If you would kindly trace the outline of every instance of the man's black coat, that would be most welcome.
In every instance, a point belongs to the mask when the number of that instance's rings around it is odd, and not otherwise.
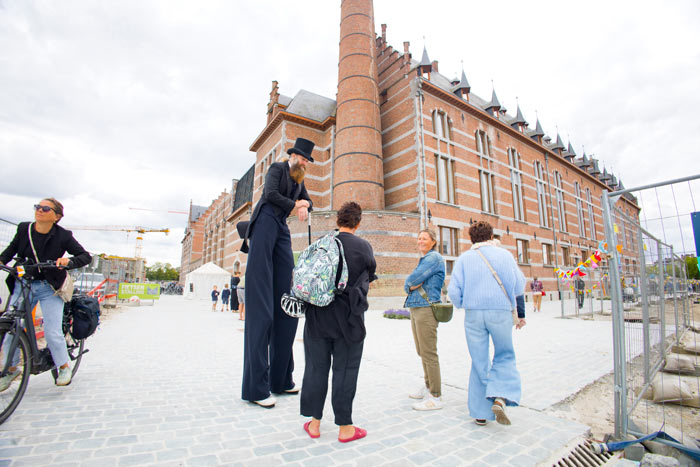
[[[290,176],[290,167],[288,161],[272,163],[265,177],[263,193],[259,201],[255,207],[250,220],[247,226],[242,222],[238,230],[241,235],[241,230],[245,229],[241,251],[247,253],[249,248],[248,243],[254,224],[263,205],[268,204],[272,207],[277,216],[286,218],[292,211],[295,206],[296,200],[301,199],[307,200],[310,204],[309,211],[312,211],[312,202],[307,192],[304,182],[302,181],[300,190],[297,190],[298,186]],[[298,191],[298,196],[294,196]]]

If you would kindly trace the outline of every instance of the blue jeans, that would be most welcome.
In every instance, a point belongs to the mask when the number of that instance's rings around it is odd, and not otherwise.
[[[514,406],[519,404],[521,395],[521,382],[519,373],[516,367],[515,354],[512,338],[512,332],[513,324],[511,311],[499,310],[465,310],[465,333],[472,364],[469,381],[468,398],[469,415],[474,418],[491,420],[495,418],[491,408],[494,398],[500,397],[506,400],[507,405]],[[494,349],[493,361],[490,361],[489,350],[490,338],[493,343]]]
[[[30,300],[32,309],[39,301],[41,308],[43,317],[45,338],[55,364],[59,367],[69,362],[66,341],[62,329],[64,303],[62,299],[56,295],[52,287],[45,281],[36,280],[31,282]],[[16,283],[10,302],[14,307],[19,305],[21,293],[21,287],[19,283]],[[10,343],[9,337],[3,343],[4,354],[8,354],[8,347]],[[17,365],[19,358],[18,350],[13,357],[12,365]]]

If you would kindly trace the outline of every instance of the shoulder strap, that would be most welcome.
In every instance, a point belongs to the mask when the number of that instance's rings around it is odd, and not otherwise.
[[[475,250],[480,256],[490,270],[493,276],[496,280],[501,288],[503,292],[510,301],[510,298],[498,275],[481,251],[477,250]]]
[[[344,269],[347,269],[347,265],[343,247],[342,243],[337,237],[337,233],[335,233],[334,238],[335,242],[336,242],[339,249],[339,261],[338,270],[336,275],[335,288],[341,291],[345,288],[344,286],[342,290],[338,288],[340,279],[342,275]]]
[[[37,264],[41,262],[40,261],[36,252],[31,233],[31,228],[34,223],[29,223],[28,228],[28,234],[29,240],[31,247],[33,253]]]
[[[430,304],[430,302],[426,292],[422,286],[422,284],[418,289],[414,289],[417,290],[424,300]]]

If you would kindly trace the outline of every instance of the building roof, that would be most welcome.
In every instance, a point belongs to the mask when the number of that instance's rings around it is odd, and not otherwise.
[[[190,222],[195,222],[201,215],[205,213],[208,208],[208,206],[191,205],[190,216]]]
[[[427,50],[425,46],[424,47],[424,48],[421,61],[419,64],[421,66],[432,66],[432,64],[428,56]]]
[[[288,96],[284,95],[280,95],[278,101],[279,104],[284,106],[287,107],[292,100],[292,98]]]
[[[234,199],[232,209],[232,213],[248,202],[252,203],[255,167],[253,164],[246,173],[241,178],[236,186],[236,190],[234,194]]]
[[[545,134],[539,121],[539,118],[537,118],[536,123],[536,127],[533,133],[530,135],[531,137],[544,136]]]
[[[328,98],[302,89],[296,94],[287,107],[286,112],[320,122],[324,121],[329,117],[335,115],[336,105],[336,101]]]
[[[462,72],[460,80],[458,84],[453,88],[453,92],[455,92],[462,89],[466,89],[468,93],[470,89],[470,85],[466,77],[464,70],[462,70]]]
[[[492,90],[492,94],[491,101],[486,105],[485,110],[495,109],[497,110],[501,109],[501,105],[498,99],[496,94],[495,89]]]
[[[554,150],[563,150],[566,148],[565,147],[558,132],[557,134],[556,141],[554,145],[551,149]]]
[[[516,117],[511,122],[511,126],[515,126],[520,125],[527,126],[528,124],[523,115],[518,104],[517,106]]]

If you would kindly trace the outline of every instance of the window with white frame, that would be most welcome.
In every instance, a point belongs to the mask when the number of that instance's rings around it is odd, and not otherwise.
[[[436,136],[441,139],[451,140],[451,131],[450,122],[445,112],[437,110],[434,110],[432,115],[433,121],[433,131]]]
[[[523,199],[521,162],[520,159],[520,155],[513,147],[508,150],[508,156],[510,168],[512,193],[513,199],[513,204],[514,220],[525,221],[525,215]]]
[[[595,223],[594,213],[590,189],[586,187],[586,195],[587,207],[589,219],[591,239],[595,240],[597,237]]]
[[[543,243],[542,245],[543,265],[553,265],[553,252],[552,245],[550,244]]]
[[[580,234],[581,237],[586,238],[586,231],[585,218],[583,206],[584,201],[581,196],[581,191],[579,183],[576,181],[574,185],[575,189],[575,193],[577,213],[578,222]]]
[[[544,168],[540,162],[536,161],[534,165],[535,180],[538,205],[538,209],[540,225],[544,227],[549,227],[548,221],[549,220],[546,197],[546,181]]]
[[[437,199],[440,201],[453,204],[455,203],[454,170],[454,161],[445,155],[435,154],[436,177],[437,185]]]
[[[494,187],[495,181],[495,162],[491,156],[490,140],[484,131],[480,130],[476,132],[476,144],[480,167],[479,172],[480,187],[482,211],[496,215],[495,191]]]
[[[562,232],[566,232],[567,230],[566,212],[564,198],[563,183],[561,174],[556,170],[554,174],[555,182],[555,193],[557,205],[559,224],[559,228]]]
[[[459,233],[458,229],[443,226],[439,226],[439,251],[443,256],[450,257],[455,257],[459,256]],[[446,259],[446,273],[451,274],[454,261],[450,259]]]
[[[525,264],[529,264],[530,260],[529,259],[529,241],[521,239],[516,239],[517,259],[518,263]]]

